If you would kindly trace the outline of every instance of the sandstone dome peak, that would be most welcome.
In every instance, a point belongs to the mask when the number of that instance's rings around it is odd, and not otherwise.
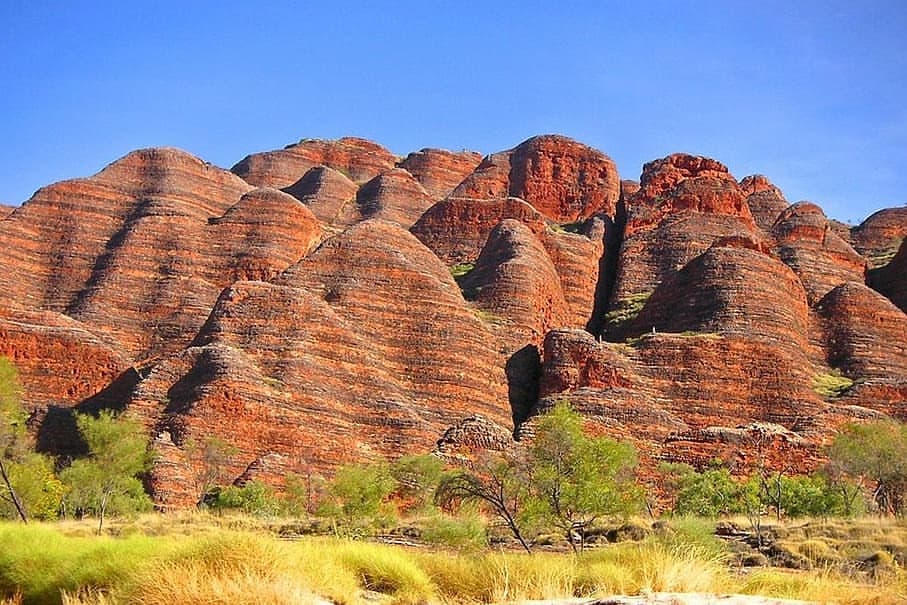
[[[525,200],[546,217],[556,222],[568,222],[586,218],[599,212],[614,215],[619,197],[619,177],[614,162],[603,153],[566,137],[551,135],[544,135],[529,139],[509,150],[486,156],[472,174],[468,176],[451,192],[451,197],[474,199],[495,199],[515,197]]]
[[[353,137],[348,137],[337,140],[305,139],[284,149],[250,154],[232,167],[231,171],[255,186],[270,186],[276,188],[285,188],[299,180],[310,168],[321,165],[327,166],[345,173],[355,182],[362,183],[382,172],[394,168],[397,160],[396,156],[380,145],[367,140]]]

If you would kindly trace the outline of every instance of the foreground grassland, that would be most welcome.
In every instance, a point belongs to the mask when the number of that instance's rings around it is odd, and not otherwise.
[[[245,517],[217,517],[195,514],[180,517],[150,516],[112,526],[109,535],[94,537],[92,524],[70,522],[40,525],[0,524],[0,603],[91,605],[133,603],[170,605],[193,604],[376,603],[500,603],[526,600],[639,594],[649,592],[739,593],[837,603],[904,603],[907,593],[907,579],[894,557],[876,554],[884,560],[877,573],[848,572],[838,553],[843,547],[881,553],[894,547],[907,547],[907,525],[877,520],[805,524],[785,530],[784,547],[812,562],[810,570],[742,569],[735,564],[731,546],[712,537],[708,522],[674,522],[672,531],[640,541],[605,545],[575,556],[565,551],[530,554],[490,549],[459,551],[310,536],[290,541],[278,538],[279,523],[270,524]]]

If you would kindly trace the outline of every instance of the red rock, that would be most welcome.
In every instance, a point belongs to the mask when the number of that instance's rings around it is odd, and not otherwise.
[[[852,230],[852,244],[855,250],[866,258],[870,268],[876,268],[887,264],[897,251],[907,234],[907,206],[884,209],[873,214]]]
[[[0,204],[0,220],[8,216],[13,213],[16,208],[11,206],[8,206]]]
[[[360,138],[345,137],[335,141],[305,139],[284,149],[252,154],[237,163],[231,170],[250,184],[259,187],[285,188],[299,180],[309,169],[321,165],[340,171],[357,183],[362,183],[371,179],[383,172],[394,168],[397,160],[391,152],[377,144]]]
[[[509,350],[513,351],[527,343],[538,344],[547,330],[564,324],[568,313],[568,309],[556,270],[540,241],[527,226],[516,220],[510,219],[501,222],[492,232],[473,270],[460,283],[468,299],[474,300],[477,306],[503,324],[502,340],[513,343]]]
[[[592,319],[596,305],[608,273],[606,249],[608,245],[614,248],[612,233],[616,228],[610,218],[596,216],[588,220],[580,226],[577,233],[565,232],[549,229],[542,234],[540,239],[556,271],[567,307],[567,314],[563,316],[561,326],[586,327]]]
[[[220,214],[250,188],[237,177],[209,165],[183,152],[170,149],[149,149],[134,152],[109,166],[92,178],[63,182],[40,189],[21,209],[0,225],[0,245],[9,250],[8,262],[18,270],[0,274],[0,287],[23,305],[64,311],[76,304],[81,293],[109,253],[108,247],[129,236],[133,223],[142,215],[157,215],[163,223],[169,213],[200,221]]]
[[[867,263],[850,246],[832,231],[824,214],[818,206],[807,202],[799,202],[784,210],[774,225],[772,233],[777,243],[780,258],[798,274],[807,292],[811,304],[815,303],[837,285],[850,281],[864,282]]]
[[[214,246],[204,264],[197,269],[204,274],[206,279],[220,287],[224,287],[237,280],[269,280],[303,257],[319,243],[324,235],[318,220],[308,208],[291,196],[274,189],[262,188],[247,193],[221,217],[209,219],[209,225],[203,237],[210,241],[220,243]]]
[[[624,306],[630,301],[647,296],[668,277],[678,271],[691,260],[709,249],[717,240],[731,237],[759,242],[765,237],[755,225],[743,194],[725,166],[714,160],[697,156],[675,154],[646,164],[641,178],[640,189],[626,200],[628,211],[610,304],[612,312]]]
[[[532,231],[538,234],[542,233],[547,227],[544,217],[526,202],[513,198],[490,200],[473,200],[458,198],[449,198],[430,207],[413,226],[411,232],[445,262],[449,264],[472,262],[477,259],[492,229],[504,219],[516,219],[528,225]]]
[[[5,305],[0,308],[0,356],[10,359],[17,368],[22,385],[22,397],[25,407],[30,411],[46,410],[49,406],[68,405],[90,398],[115,381],[119,375],[131,367],[127,356],[114,344],[101,338],[92,332],[89,327],[64,315],[55,312],[26,310]]]
[[[830,431],[821,420],[830,411],[810,388],[810,371],[771,342],[744,337],[701,334],[659,334],[646,336],[633,346],[594,341],[590,335],[576,331],[554,331],[546,337],[543,359],[542,389],[538,412],[564,400],[583,413],[595,430],[633,442],[641,452],[645,473],[651,473],[659,459],[703,464],[715,456],[730,455],[730,461],[740,464],[753,447],[723,447],[719,436],[739,425],[756,421],[767,422],[798,432],[798,446],[787,458],[801,460],[806,468],[814,468],[820,458],[814,444]]]
[[[829,362],[832,366],[840,368],[850,377],[855,379],[900,377],[902,381],[907,379],[907,315],[884,297],[861,283],[847,282],[834,288],[816,306],[825,323]]]
[[[303,202],[319,220],[327,225],[340,227],[349,226],[347,216],[356,214],[350,209],[354,205],[358,188],[356,184],[340,172],[324,166],[318,166],[309,170],[296,182],[283,190]]]
[[[744,336],[767,341],[788,350],[788,356],[806,365],[806,352],[809,347],[809,310],[806,293],[796,274],[781,262],[763,252],[740,247],[714,246],[664,281],[645,303],[637,317],[629,320],[622,327],[622,334],[634,336],[648,332],[654,327],[658,332],[682,333],[686,332]]]
[[[639,191],[640,187],[640,183],[637,181],[626,179],[620,182],[620,195],[621,199],[627,199],[634,194]]]
[[[765,177],[761,175],[753,175],[744,178],[739,184],[740,189],[746,196],[746,202],[755,222],[763,232],[770,233],[775,222],[779,216],[789,205],[780,189],[775,186]]]
[[[870,285],[885,296],[907,314],[907,239],[901,245],[899,250],[890,262],[870,273]]]
[[[433,204],[433,200],[419,182],[408,172],[400,167],[379,175],[361,186],[356,197],[356,210],[360,219],[379,218],[396,223],[408,229]]]
[[[533,137],[510,150],[486,157],[474,172],[453,191],[451,197],[488,200],[512,196],[525,200],[544,216],[558,223],[578,221],[600,213],[614,216],[619,197],[620,183],[614,162],[602,153],[565,137],[553,135]]]
[[[280,488],[287,473],[330,474],[338,464],[433,450],[446,459],[461,460],[476,449],[509,449],[512,427],[520,438],[531,438],[535,415],[566,399],[585,415],[585,428],[637,444],[647,481],[661,459],[701,464],[722,456],[740,473],[763,456],[772,467],[809,470],[821,462],[823,444],[844,421],[893,415],[907,420],[907,314],[864,285],[864,261],[849,242],[877,262],[869,283],[903,307],[906,249],[888,251],[902,235],[898,210],[882,212],[851,233],[808,203],[787,207],[781,192],[759,175],[738,182],[714,159],[678,154],[646,165],[639,183],[620,181],[607,156],[563,137],[539,137],[479,162],[478,155],[425,150],[399,163],[379,146],[359,140],[303,143],[291,149],[252,156],[236,169],[253,181],[286,187],[286,193],[265,187],[255,189],[234,175],[176,150],[146,150],[126,156],[94,177],[47,186],[0,224],[9,270],[0,275],[0,353],[15,357],[28,390],[27,401],[42,448],[69,455],[76,453],[70,408],[123,407],[146,424],[159,457],[148,483],[163,506],[191,506],[200,494],[194,478],[201,464],[189,443],[215,435],[237,446],[239,454],[228,463],[231,482],[260,479]],[[812,381],[837,367],[857,382],[841,396],[819,397]],[[475,261],[476,268],[456,284],[448,265]]]
[[[439,201],[448,195],[470,174],[478,167],[482,160],[481,154],[472,151],[454,152],[438,149],[425,148],[417,152],[411,153],[401,162],[400,166],[410,172],[424,187],[434,201]]]
[[[129,407],[151,425],[168,432],[179,449],[191,438],[214,434],[238,446],[242,453],[230,470],[238,477],[253,460],[275,453],[285,457],[284,471],[325,470],[341,462],[429,451],[446,428],[476,411],[501,424],[510,420],[502,360],[488,328],[467,305],[445,266],[403,229],[383,221],[367,221],[330,240],[279,278],[279,284],[240,281],[224,292],[192,349],[157,366]],[[158,497],[172,504],[186,503],[198,494],[184,493],[165,474],[179,469],[172,464],[162,469],[155,482]]]
[[[1,225],[0,240],[14,250],[15,261],[23,273],[11,272],[0,278],[18,300],[35,307],[63,311],[115,342],[137,361],[180,349],[190,342],[203,323],[222,288],[238,278],[271,278],[307,253],[321,238],[321,228],[308,210],[290,196],[274,190],[253,190],[233,175],[177,150],[151,150],[135,151],[88,180],[64,182],[39,191],[16,215]]]

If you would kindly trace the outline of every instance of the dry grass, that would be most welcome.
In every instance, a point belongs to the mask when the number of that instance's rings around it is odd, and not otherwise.
[[[792,573],[769,569],[738,577],[731,571],[721,550],[697,523],[675,533],[673,537],[604,546],[582,554],[494,552],[485,550],[452,556],[452,552],[420,550],[327,538],[306,538],[296,542],[282,542],[264,532],[260,525],[238,531],[221,525],[241,525],[252,521],[226,521],[194,516],[173,519],[172,532],[161,519],[140,520],[114,529],[119,537],[82,536],[77,524],[37,526],[0,525],[0,599],[0,605],[62,604],[75,605],[266,603],[275,604],[332,602],[347,605],[376,601],[406,605],[421,603],[484,603],[661,592],[742,593],[840,603],[904,603],[907,583],[893,558],[887,559],[893,573],[884,576],[846,575],[828,568],[813,572]],[[822,537],[812,523],[787,528],[791,548],[813,558],[827,557],[848,541]],[[884,537],[900,544],[904,527],[860,522],[853,525],[857,540]],[[836,534],[849,535],[842,526],[830,525]],[[198,532],[189,531],[196,521]]]

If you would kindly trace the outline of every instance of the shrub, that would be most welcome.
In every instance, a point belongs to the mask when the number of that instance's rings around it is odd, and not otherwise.
[[[645,292],[641,293],[637,293],[616,301],[614,308],[605,314],[606,323],[612,326],[617,326],[635,319],[640,313],[651,296],[652,292]]]
[[[430,543],[463,550],[475,550],[487,545],[488,541],[484,524],[481,519],[473,515],[454,516],[439,514],[425,521],[422,530],[422,539]]]
[[[823,398],[835,398],[840,396],[854,385],[853,380],[841,374],[839,370],[834,370],[830,373],[820,373],[814,376],[813,381],[813,390]]]
[[[220,489],[215,488],[214,498],[210,503],[211,508],[215,510],[236,510],[254,516],[260,517],[275,516],[280,512],[280,504],[273,492],[268,486],[257,481],[251,481],[242,486],[230,486]]]

